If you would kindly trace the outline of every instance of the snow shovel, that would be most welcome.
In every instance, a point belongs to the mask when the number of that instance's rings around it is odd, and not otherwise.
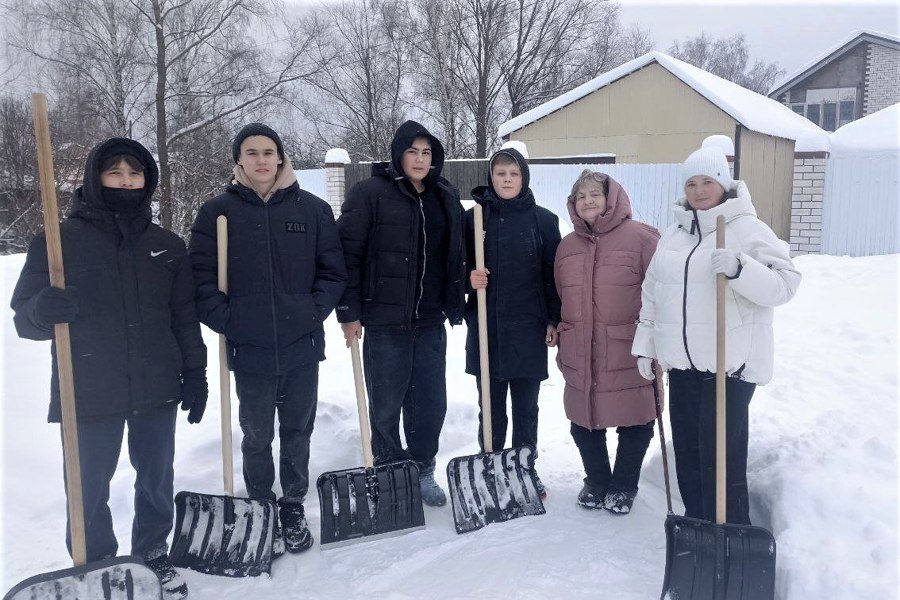
[[[226,495],[213,495],[182,491],[175,496],[176,516],[174,536],[170,557],[175,566],[189,568],[203,573],[234,577],[255,576],[271,572],[272,548],[277,507],[274,501],[234,497],[232,452],[230,374],[227,364],[227,346],[225,336],[219,335],[219,355],[223,476]],[[227,295],[227,218],[222,214],[217,221],[218,288]]]
[[[534,449],[529,445],[493,452],[492,439],[489,358],[488,351],[486,289],[477,289],[481,394],[484,453],[453,458],[447,465],[448,483],[456,530],[460,534],[479,529],[491,523],[506,521],[524,516],[545,514],[545,509],[537,490],[534,467]],[[476,269],[484,270],[483,214],[481,205],[475,204],[474,211]]]
[[[321,529],[320,546],[323,550],[347,545],[360,541],[367,541],[407,533],[425,528],[424,513],[419,484],[419,470],[417,464],[409,459],[374,466],[367,407],[358,342],[355,338],[350,346],[365,467],[323,473],[316,481],[321,511]]]
[[[764,600],[774,598],[776,553],[776,545],[772,533],[759,526],[726,524],[726,452],[725,437],[726,425],[725,303],[726,283],[725,274],[717,274],[716,448],[716,523],[671,514],[671,501],[665,525],[667,543],[665,575],[661,600]],[[725,216],[719,216],[717,222],[717,248],[724,248]]]
[[[15,586],[4,596],[4,600],[55,600],[59,598],[78,598],[82,600],[156,599],[161,597],[162,590],[159,578],[136,557],[128,556],[87,563],[83,500],[70,335],[68,323],[54,325],[54,334],[60,396],[67,496],[71,538],[71,549],[74,568],[45,573],[26,579]],[[51,146],[47,100],[44,93],[33,93],[32,100],[44,225],[47,248],[49,277],[51,286],[65,289],[65,278],[58,215],[58,206]],[[140,596],[117,594],[123,588],[134,591],[136,585],[141,592]]]

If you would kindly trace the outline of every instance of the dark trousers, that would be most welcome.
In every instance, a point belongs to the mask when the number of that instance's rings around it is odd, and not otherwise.
[[[131,554],[143,557],[154,557],[167,551],[167,538],[173,526],[174,512],[173,490],[174,470],[174,440],[177,406],[173,404],[137,414],[84,418],[77,421],[87,557],[88,562],[117,555],[118,548],[109,507],[110,485],[119,459],[126,423],[128,430],[128,448],[130,461],[136,472],[131,548]],[[71,533],[67,509],[66,544],[71,556]]]
[[[716,474],[716,427],[715,423],[716,403],[716,378],[714,373],[674,369],[669,372],[670,406],[670,417],[678,483],[687,516],[715,522]],[[748,444],[748,406],[757,385],[728,376],[726,380],[726,452],[727,522],[734,524],[750,524],[749,503],[746,475]]]
[[[444,324],[405,329],[381,327],[366,327],[364,338],[364,362],[375,464],[410,458],[418,464],[421,473],[428,473],[434,470],[439,438],[447,408],[446,387],[446,333]],[[403,448],[399,432],[401,413],[407,449]]]
[[[278,412],[280,446],[279,473],[282,490],[281,504],[302,504],[309,488],[309,471],[310,441],[314,426],[317,401],[318,362],[300,367],[282,375],[270,375],[235,371],[236,390],[239,400],[239,421],[243,435],[241,444],[244,481],[250,498],[276,500],[274,490],[275,474],[272,447],[275,435],[275,413]]]
[[[531,445],[536,451],[537,445],[538,419],[538,398],[540,387],[540,380],[534,379],[519,378],[508,380],[498,380],[491,377],[490,382],[492,439],[493,451],[499,451],[505,447],[508,426],[507,407],[507,391],[509,392],[513,424],[512,431],[512,447]],[[479,401],[479,419],[478,442],[484,453],[483,438],[482,408]],[[476,376],[479,399],[481,394],[481,377]]]
[[[637,491],[642,463],[653,434],[653,421],[643,425],[617,427],[618,441],[614,468],[611,469],[606,442],[606,429],[590,430],[572,422],[570,431],[581,455],[586,474],[585,483],[600,490],[614,488],[623,491]]]

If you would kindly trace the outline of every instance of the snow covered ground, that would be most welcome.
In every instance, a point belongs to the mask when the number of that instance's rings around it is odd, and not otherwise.
[[[776,311],[776,376],[771,384],[758,390],[751,405],[750,481],[755,523],[772,528],[778,543],[777,589],[781,600],[889,599],[898,597],[898,314],[898,255],[863,258],[804,256],[796,261],[805,278],[794,301]],[[650,445],[633,514],[622,517],[575,506],[583,472],[562,408],[562,378],[554,369],[542,388],[538,468],[549,490],[546,515],[519,519],[460,536],[455,533],[450,508],[426,508],[426,531],[322,552],[317,545],[304,554],[278,559],[269,578],[225,579],[184,571],[193,598],[227,600],[382,598],[403,599],[519,598],[593,598],[643,600],[659,597],[665,562],[665,504],[659,442]],[[29,575],[70,566],[63,542],[65,519],[59,429],[45,422],[49,383],[49,344],[17,339],[7,304],[24,256],[0,257],[0,363],[2,367],[2,539],[0,592]],[[320,472],[362,465],[349,356],[333,318],[326,324],[329,360],[322,364],[318,414],[310,468],[313,481]],[[210,369],[210,405],[201,425],[188,425],[182,412],[177,436],[176,490],[222,492],[216,367]],[[448,369],[449,407],[438,460],[441,470],[450,458],[476,452],[477,411],[474,378],[463,374],[465,329],[459,326],[449,334]],[[124,454],[113,484],[111,503],[122,554],[129,549],[133,473]],[[234,423],[236,491],[242,493],[239,429]],[[313,532],[319,532],[319,506],[313,490],[306,505]],[[216,338],[205,330],[211,365],[215,365]]]

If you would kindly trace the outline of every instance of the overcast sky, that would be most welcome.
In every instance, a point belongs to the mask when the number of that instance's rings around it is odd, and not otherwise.
[[[777,63],[790,75],[849,37],[854,31],[866,29],[898,36],[900,32],[898,1],[894,0],[860,1],[846,0],[842,2],[801,0],[762,3],[732,0],[687,4],[675,1],[620,0],[622,24],[636,23],[649,29],[658,49],[665,52],[673,42],[697,35],[703,30],[714,38],[744,33],[750,47],[752,60],[758,59]]]

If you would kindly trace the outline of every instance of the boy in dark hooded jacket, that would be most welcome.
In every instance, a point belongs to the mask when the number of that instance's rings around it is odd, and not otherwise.
[[[115,472],[126,424],[128,429],[128,451],[136,476],[131,553],[141,557],[161,578],[166,599],[186,598],[187,586],[169,562],[167,540],[173,521],[174,438],[177,404],[189,411],[188,422],[199,423],[207,401],[206,352],[195,310],[191,270],[184,243],[178,236],[152,223],[150,202],[159,176],[154,159],[142,145],[130,139],[112,138],[96,146],[87,157],[83,185],[76,190],[72,210],[60,226],[66,289],[50,287],[46,240],[42,233],[31,244],[11,301],[18,336],[36,340],[54,339],[54,324],[69,322],[88,562],[115,556],[118,548],[108,504],[110,482]],[[56,356],[54,351],[49,422],[61,422]],[[67,544],[71,553],[71,541],[67,527]]]
[[[453,324],[461,324],[465,290],[462,224],[463,211],[456,188],[440,176],[445,154],[441,143],[420,124],[410,120],[399,126],[391,145],[391,163],[373,163],[371,177],[349,189],[338,222],[350,282],[336,311],[348,345],[366,329],[363,356],[372,425],[372,444],[376,464],[410,458],[419,465],[422,500],[431,507],[446,504],[446,495],[434,480],[435,458],[446,409],[446,343],[445,318]],[[408,449],[402,447],[399,432],[401,412]]]
[[[493,155],[489,162],[489,185],[472,189],[472,196],[483,208],[485,256],[485,270],[471,270],[469,282],[472,288],[466,308],[468,332],[466,346],[466,372],[475,375],[479,393],[481,389],[477,306],[475,290],[486,289],[490,370],[492,441],[494,452],[505,447],[508,420],[506,404],[509,389],[513,421],[512,446],[531,445],[536,451],[538,422],[538,396],[541,381],[547,378],[547,348],[555,346],[557,341],[557,326],[560,320],[560,300],[555,287],[553,267],[556,250],[561,238],[556,215],[537,204],[529,187],[530,173],[526,158],[514,148],[504,148]],[[474,265],[475,242],[474,231],[474,208],[466,212],[465,229],[468,264]],[[538,494],[545,496],[543,484],[536,474]],[[478,443],[483,445],[480,409]]]

